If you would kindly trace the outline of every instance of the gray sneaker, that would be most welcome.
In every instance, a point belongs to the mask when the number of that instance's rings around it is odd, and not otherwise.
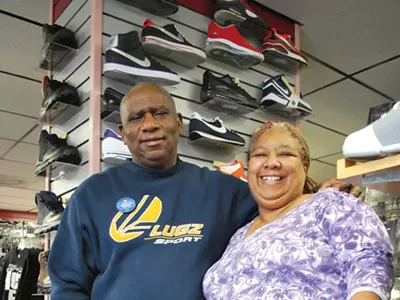
[[[38,213],[37,226],[34,232],[35,235],[39,235],[57,229],[60,222],[63,214],[64,208],[62,204],[61,197],[57,197],[53,192],[47,191],[41,191],[36,194],[35,200],[38,208]]]
[[[344,157],[354,160],[369,160],[378,158],[396,153],[400,153],[400,102],[397,102],[390,111],[374,122],[366,127],[349,135],[346,139],[342,148]]]

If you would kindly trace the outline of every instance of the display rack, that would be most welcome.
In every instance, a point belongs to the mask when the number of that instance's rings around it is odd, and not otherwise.
[[[117,154],[113,154],[113,156],[109,156],[105,157],[105,156],[102,157],[102,161],[107,164],[114,165],[120,165],[125,163],[128,158],[125,156]]]
[[[201,104],[203,107],[210,110],[229,115],[241,116],[255,111],[258,109],[251,108],[234,102],[230,99],[218,98],[214,98]]]
[[[337,161],[337,178],[358,185],[366,186],[392,195],[400,196],[400,154],[397,155],[389,156],[384,158],[365,162],[356,162],[345,158]]]
[[[111,112],[107,111],[103,111],[102,114],[101,118],[102,116],[103,121],[112,123],[117,124],[121,124],[121,117],[119,112],[115,111]]]
[[[226,153],[233,154],[237,154],[245,152],[247,150],[246,147],[227,143],[222,141],[219,141],[203,137],[199,138],[193,141],[189,139],[189,143],[196,146],[214,149],[216,151],[220,151]]]
[[[52,175],[51,180],[56,180],[64,178],[67,174],[76,171],[79,167],[79,165],[56,161],[55,161],[39,170],[35,171],[35,175],[37,176],[41,176],[49,167]]]
[[[48,46],[44,45],[41,51],[41,56],[42,58],[39,67],[43,70],[47,72],[50,68],[51,65],[53,72],[61,60],[69,61],[76,53],[77,49],[72,48],[58,43],[53,43]]]
[[[62,125],[71,118],[79,112],[82,108],[82,106],[77,106],[60,102],[56,102],[52,107],[48,109],[42,108],[39,115],[38,123],[43,125],[51,122],[51,127],[58,127]]]

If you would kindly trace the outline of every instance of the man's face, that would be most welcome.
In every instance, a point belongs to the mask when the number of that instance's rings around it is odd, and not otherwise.
[[[125,143],[128,147],[133,157],[134,161],[145,167],[157,169],[167,169],[171,167],[176,163],[178,140],[183,128],[182,117],[174,111],[174,107],[168,96],[156,87],[152,86],[143,87],[133,92],[125,101],[121,116],[123,125],[120,125],[120,133]]]

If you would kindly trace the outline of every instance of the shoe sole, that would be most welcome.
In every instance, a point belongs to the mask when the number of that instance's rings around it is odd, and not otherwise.
[[[258,107],[257,108],[253,108],[239,103],[235,103],[232,99],[227,99],[224,97],[216,95],[216,96],[209,97],[207,101],[203,96],[202,101],[204,106],[217,111],[225,113],[237,115],[238,114],[246,114],[255,111]]]
[[[131,159],[132,157],[131,155],[127,155],[123,153],[117,152],[108,152],[103,154],[102,159],[105,163],[114,164],[120,164],[124,163],[127,159]]]
[[[61,149],[57,151],[49,157],[47,157],[45,161],[38,163],[37,164],[35,168],[35,174],[37,175],[43,171],[50,165],[55,162],[60,162],[67,163],[75,165],[79,165],[81,161],[81,156],[80,158],[79,152],[75,147],[71,146],[64,146],[64,150],[62,147]]]
[[[122,3],[126,4],[130,6],[136,7],[144,11],[149,12],[156,15],[163,16],[168,16],[173,14],[177,12],[179,8],[180,7],[176,4],[172,3],[169,1],[161,0],[160,3],[161,1],[163,7],[158,10],[154,10],[154,6],[151,1],[147,0],[134,0],[136,1],[128,0],[116,0]],[[135,2],[136,5],[133,5],[132,2]]]
[[[238,67],[243,69],[247,69],[255,65],[257,65],[263,62],[264,58],[261,53],[257,53],[247,48],[239,46],[230,41],[222,39],[212,39],[208,38],[206,44],[205,50],[208,55],[214,58],[234,65]]]
[[[282,58],[286,59],[290,59],[290,61],[297,62],[299,62],[305,65],[308,65],[308,62],[306,61],[298,55],[291,52],[289,52],[286,54],[278,50],[270,48],[272,49],[269,49],[263,50],[263,53],[265,56],[270,55],[277,58],[281,59]]]
[[[45,233],[47,233],[53,231],[57,229],[59,225],[61,220],[59,221],[53,222],[49,224],[43,225],[42,224],[40,228],[36,228],[34,232],[35,235],[41,235]]]
[[[309,114],[312,114],[307,111],[295,108],[288,105],[290,102],[282,99],[274,95],[270,95],[272,94],[266,96],[261,99],[260,104],[261,109],[280,115],[284,117],[295,118],[301,118],[311,115]],[[269,105],[271,106],[262,105],[264,104],[262,103],[267,101],[271,101],[275,103],[274,105]],[[286,104],[283,102],[286,101]]]
[[[211,140],[218,141],[226,143],[233,145],[240,146],[245,146],[245,144],[238,142],[222,138],[206,133],[196,130],[198,131],[193,131],[189,133],[189,138],[191,141],[195,141],[202,138],[206,138]]]
[[[74,87],[70,86],[62,86],[60,89],[53,93],[53,95],[46,100],[42,108],[42,110],[48,111],[51,108],[57,103],[64,103],[69,105],[78,106],[80,105],[80,101],[78,92],[77,91]],[[70,100],[75,98],[76,101],[71,102]]]
[[[217,10],[214,14],[214,18],[218,24],[225,26],[233,24],[237,25],[238,30],[241,34],[248,35],[257,36],[255,37],[261,38],[266,35],[268,28],[258,25],[254,22],[236,13],[225,9],[220,9],[222,10]]]
[[[179,84],[180,80],[179,76],[174,74],[165,72],[138,68],[122,65],[114,63],[105,63],[103,70],[105,76],[115,79],[115,80],[124,82],[129,84],[136,83],[142,81],[147,81],[160,84],[169,85],[174,85]]]
[[[187,67],[194,67],[206,61],[206,54],[202,51],[196,48],[187,46],[180,44],[170,42],[163,39],[152,36],[147,36],[142,39],[142,46],[145,51],[155,56],[169,59],[177,63]]]

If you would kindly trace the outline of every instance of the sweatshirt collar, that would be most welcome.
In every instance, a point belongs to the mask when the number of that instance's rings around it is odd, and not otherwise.
[[[183,164],[178,155],[177,160],[175,165],[169,169],[165,170],[156,170],[149,168],[147,168],[136,163],[130,159],[127,160],[124,165],[125,166],[131,170],[136,172],[143,173],[152,177],[167,177],[176,174],[182,169],[183,165]]]

